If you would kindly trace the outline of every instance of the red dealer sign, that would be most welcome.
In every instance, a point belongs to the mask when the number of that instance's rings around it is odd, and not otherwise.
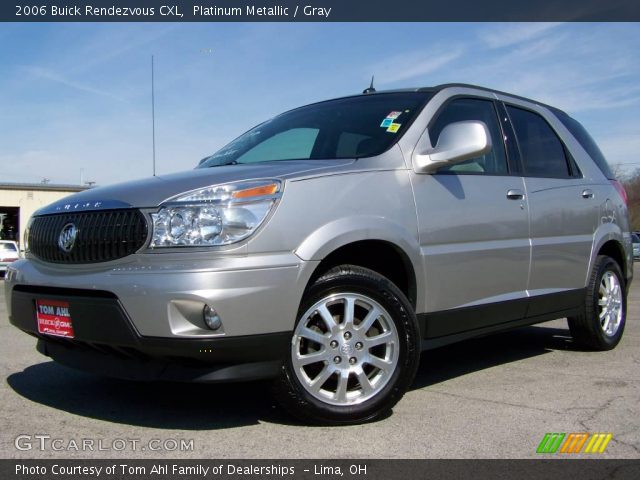
[[[38,330],[39,333],[70,338],[74,338],[74,332],[69,311],[69,303],[64,301],[50,300],[36,300],[36,315]]]

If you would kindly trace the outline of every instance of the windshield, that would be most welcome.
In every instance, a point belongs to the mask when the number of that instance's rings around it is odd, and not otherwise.
[[[17,248],[16,248],[15,244],[11,243],[0,243],[0,252],[17,252]]]
[[[284,113],[253,128],[236,139],[211,156],[202,160],[198,168],[206,168],[220,165],[253,163],[283,160],[331,159],[367,157],[381,154],[397,141],[432,95],[428,92],[399,92],[351,97],[323,102],[303,107]]]
[[[640,236],[634,233],[633,235],[632,233],[632,242],[635,243],[640,243]]]

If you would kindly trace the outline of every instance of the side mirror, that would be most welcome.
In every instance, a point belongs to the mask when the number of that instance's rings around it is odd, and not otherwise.
[[[492,149],[491,138],[487,127],[483,121],[462,121],[449,124],[441,132],[435,148],[431,148],[424,152],[415,155],[415,163],[419,172],[426,173],[432,172],[445,165],[457,163],[486,154]]]

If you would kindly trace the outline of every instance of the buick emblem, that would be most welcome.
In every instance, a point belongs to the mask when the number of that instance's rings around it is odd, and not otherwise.
[[[67,223],[62,229],[58,239],[58,245],[60,249],[67,253],[69,253],[72,249],[76,240],[78,232],[77,227],[72,223]]]
[[[349,343],[345,343],[341,346],[340,351],[345,355],[352,355],[354,350],[353,346]]]

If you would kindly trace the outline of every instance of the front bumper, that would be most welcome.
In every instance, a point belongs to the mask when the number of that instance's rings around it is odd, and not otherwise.
[[[137,333],[144,337],[188,338],[227,337],[265,334],[292,330],[305,286],[317,262],[302,261],[293,253],[219,257],[210,259],[205,252],[168,254],[137,254],[117,263],[86,266],[57,266],[30,259],[19,260],[9,267],[5,280],[5,298],[9,300],[14,287],[20,286],[109,292],[117,298]],[[214,332],[207,328],[202,317],[204,305],[214,308],[221,318],[223,325],[222,330]],[[8,302],[8,314],[12,316],[14,307]]]
[[[268,378],[276,375],[286,352],[291,332],[282,332],[259,335],[194,339],[146,337],[139,336],[117,298],[108,292],[18,286],[12,290],[11,302],[13,311],[10,320],[13,325],[38,338],[38,350],[62,364],[94,373],[127,379],[211,382]],[[68,302],[75,333],[74,339],[49,336],[38,333],[35,308],[35,299],[62,300]]]
[[[139,258],[124,264],[90,269],[53,267],[30,260],[21,260],[10,267],[4,284],[10,322],[22,330],[38,337],[38,351],[65,365],[110,376],[140,380],[167,380],[211,382],[275,377],[287,352],[300,300],[313,266],[292,255],[283,254],[257,258],[247,257],[201,261],[194,264],[172,256]],[[73,339],[40,335],[37,330],[35,300],[59,300],[68,302],[75,335]],[[223,327],[215,332],[205,326],[202,315],[204,305],[213,306],[222,319]]]

